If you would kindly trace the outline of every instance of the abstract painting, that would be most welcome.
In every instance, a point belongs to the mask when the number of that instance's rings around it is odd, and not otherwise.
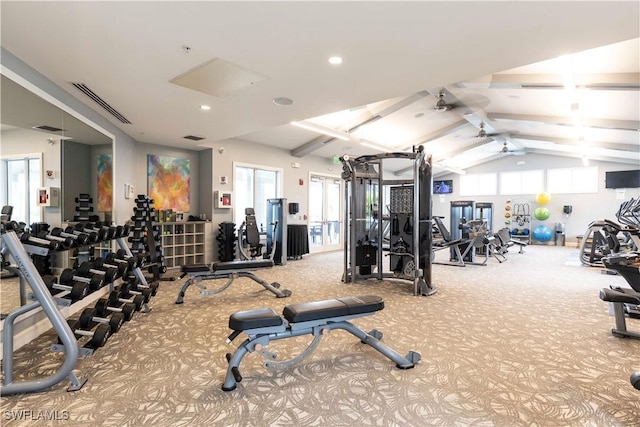
[[[154,200],[154,208],[161,210],[171,209],[176,212],[190,212],[190,163],[189,159],[168,157],[148,154],[148,196]]]
[[[102,212],[112,212],[113,188],[112,157],[113,156],[109,154],[99,154],[97,157],[97,211]]]

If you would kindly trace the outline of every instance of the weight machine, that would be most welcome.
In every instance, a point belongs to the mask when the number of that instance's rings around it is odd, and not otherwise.
[[[342,176],[346,183],[345,200],[345,223],[347,227],[347,237],[345,244],[343,282],[349,282],[374,278],[380,280],[387,278],[410,281],[414,284],[414,295],[430,296],[437,291],[431,282],[432,224],[432,167],[431,156],[425,155],[423,147],[419,146],[411,152],[388,153],[361,156],[354,159],[344,155],[341,159],[343,169]],[[411,163],[412,179],[386,178],[384,168],[385,161]],[[388,219],[382,216],[386,208],[389,213]],[[383,261],[389,259],[388,269],[384,267]],[[383,225],[388,221],[389,226]]]

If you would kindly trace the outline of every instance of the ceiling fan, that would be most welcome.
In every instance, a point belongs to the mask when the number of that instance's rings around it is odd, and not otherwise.
[[[438,101],[437,101],[435,106],[433,107],[435,111],[441,112],[448,111],[452,109],[457,107],[458,105],[450,103],[447,103],[444,98],[445,98],[445,94],[444,91],[440,91],[438,95]]]
[[[522,149],[523,150],[510,150],[508,147],[508,141],[505,139],[503,142],[503,146],[500,151],[500,155],[501,154],[515,155],[518,156],[526,154],[526,150]]]

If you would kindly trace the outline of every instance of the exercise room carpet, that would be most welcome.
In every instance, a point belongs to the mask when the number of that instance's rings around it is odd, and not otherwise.
[[[614,319],[598,296],[600,288],[627,283],[619,276],[602,275],[598,268],[564,265],[574,249],[530,245],[522,255],[513,247],[502,265],[490,257],[487,266],[433,266],[433,281],[439,292],[431,297],[413,296],[412,284],[389,280],[347,284],[341,283],[343,253],[339,252],[312,255],[257,274],[294,292],[290,298],[278,299],[251,280],[241,278],[223,293],[212,297],[200,296],[194,287],[188,290],[184,305],[174,305],[181,282],[162,282],[149,314],[139,314],[92,357],[79,360],[75,373],[89,378],[82,390],[68,393],[66,380],[43,392],[2,397],[2,425],[139,426],[446,426],[638,426],[640,422],[640,392],[628,383],[631,372],[640,369],[640,341],[612,337]],[[384,333],[384,341],[403,355],[412,349],[422,354],[422,360],[413,370],[397,370],[392,362],[344,331],[334,331],[323,338],[315,352],[298,366],[274,372],[261,367],[263,360],[258,353],[247,354],[240,368],[244,379],[232,393],[220,390],[227,364],[224,355],[234,347],[226,345],[229,315],[236,311],[270,306],[280,313],[285,304],[372,293],[384,297],[386,308],[375,315],[356,319],[353,323],[367,331],[375,328]],[[48,349],[55,338],[50,332],[15,352],[15,380],[44,377],[56,371],[64,358]],[[308,336],[279,340],[268,347],[283,359],[296,355],[310,341]],[[8,311],[18,289],[14,280],[2,282],[3,313]],[[66,420],[45,421],[36,417],[44,410]],[[640,320],[628,319],[629,330],[640,330]]]

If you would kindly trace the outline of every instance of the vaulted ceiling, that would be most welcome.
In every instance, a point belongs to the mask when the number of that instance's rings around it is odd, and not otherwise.
[[[538,153],[594,159],[637,165],[640,161],[640,4],[636,2],[319,2],[1,2],[1,46],[105,117],[137,141],[198,150],[236,139],[279,147],[297,157],[371,154],[384,151],[401,151],[422,143],[442,171],[460,170],[504,156]],[[116,117],[77,88],[88,88],[120,115]],[[292,120],[321,127],[313,131],[291,125]],[[327,63],[332,55],[344,58],[340,66]],[[288,98],[292,105],[277,105],[275,98]],[[441,98],[444,108],[433,109]],[[337,138],[323,132],[337,131]],[[204,138],[195,142],[184,136]]]

